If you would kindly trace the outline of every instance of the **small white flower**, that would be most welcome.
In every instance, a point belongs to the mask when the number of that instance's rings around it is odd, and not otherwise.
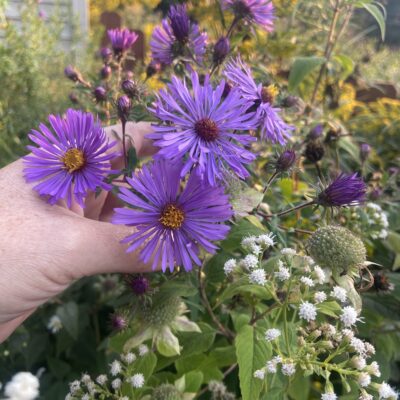
[[[266,274],[264,269],[258,268],[259,269],[254,269],[249,275],[249,281],[254,284],[263,285],[265,285],[266,281]]]
[[[73,398],[71,394],[69,393],[68,393],[65,398],[65,400],[73,400]]]
[[[275,272],[274,274],[278,280],[283,281],[288,280],[290,277],[290,272],[288,268],[283,266],[283,263],[279,263],[281,264],[278,264],[278,272]]]
[[[270,234],[265,234],[258,236],[257,241],[262,248],[265,249],[266,249],[273,246],[275,244],[274,239],[274,234],[272,233],[268,233]]]
[[[263,369],[258,369],[260,370],[256,370],[253,375],[254,377],[254,378],[262,380],[265,378],[265,370]]]
[[[144,376],[143,374],[139,373],[135,374],[130,378],[130,382],[134,388],[139,388],[143,387],[145,381]]]
[[[314,294],[314,300],[316,304],[324,302],[327,298],[327,296],[324,292],[320,291],[319,291]]]
[[[381,375],[379,364],[375,361],[374,360],[371,364],[366,367],[366,371],[370,374],[377,377],[380,377]]]
[[[90,398],[89,394],[85,393],[87,394],[84,394],[81,398],[81,400],[90,400]]]
[[[345,303],[347,299],[347,293],[345,289],[339,286],[335,286],[331,292],[330,295],[336,299],[343,303]]]
[[[140,346],[139,344],[138,350],[139,352],[139,356],[143,357],[143,356],[149,352],[149,349],[147,345],[143,344],[142,344]]]
[[[128,364],[128,365],[133,363],[136,359],[137,358],[135,354],[131,352],[128,353],[123,355],[121,355],[121,359]]]
[[[257,244],[257,240],[256,236],[249,236],[244,238],[243,238],[241,242],[241,245],[245,250],[250,251],[251,251],[251,247]]]
[[[96,382],[100,385],[104,385],[106,383],[108,379],[106,375],[102,374],[103,375],[99,375],[96,379]]]
[[[315,284],[313,280],[309,277],[306,277],[304,276],[300,278],[300,280],[304,285],[308,287],[312,287],[316,285]]]
[[[110,365],[110,372],[112,376],[115,376],[119,374],[122,370],[122,368],[120,362],[116,360],[114,360]]]
[[[309,256],[305,256],[307,255],[303,256],[302,256],[305,262],[306,263],[310,266],[314,265],[315,263],[315,261]]]
[[[350,340],[354,337],[354,332],[350,329],[343,329],[342,331],[342,335],[346,338]]]
[[[75,394],[80,388],[80,382],[79,380],[75,380],[69,384],[70,389],[70,393],[73,394]]]
[[[376,351],[375,352],[375,347],[370,343],[369,342],[365,342],[364,346],[365,348],[365,352],[367,356],[369,356],[374,355]]]
[[[384,382],[380,385],[379,392],[379,399],[397,399],[397,394],[390,385],[389,385],[385,382]]]
[[[316,279],[319,284],[323,284],[325,282],[326,276],[326,275],[322,268],[317,265],[315,266],[314,267],[314,271],[316,278]]]
[[[54,334],[60,331],[63,327],[63,325],[60,318],[56,315],[53,315],[48,322],[47,327],[51,332],[52,333]]]
[[[312,303],[308,302],[302,302],[299,309],[299,317],[309,322],[315,320],[317,314],[317,310],[315,306]]]
[[[365,351],[365,347],[364,343],[361,339],[354,337],[353,337],[350,342],[350,345],[353,349],[355,351],[361,355],[363,355]]]
[[[38,378],[29,372],[19,372],[13,376],[11,380],[5,385],[4,394],[11,400],[31,400],[36,399],[39,395],[39,382]]]
[[[337,395],[335,393],[331,392],[328,392],[321,395],[321,400],[337,400]]]
[[[341,322],[345,325],[343,326],[349,327],[355,324],[360,319],[357,317],[357,313],[354,308],[350,306],[347,306],[343,308],[342,313],[340,317]]]
[[[227,275],[231,274],[236,266],[236,260],[234,259],[230,259],[224,263],[224,269],[225,275]]]
[[[280,330],[275,328],[270,328],[272,329],[268,329],[265,333],[265,339],[268,341],[272,341],[276,339],[281,335],[281,331]]]
[[[121,379],[117,378],[115,379],[111,382],[112,389],[116,390],[120,388],[122,383]]]
[[[91,382],[91,377],[87,374],[83,374],[81,378],[81,381],[86,384],[90,382]]]
[[[274,358],[266,362],[266,369],[268,373],[276,373],[277,371],[277,365],[282,362],[282,360],[280,356],[275,356]]]
[[[258,259],[255,255],[251,254],[250,254],[246,256],[241,262],[244,267],[249,270],[256,268],[259,264],[259,260]]]
[[[365,391],[364,389],[363,391],[360,395],[358,400],[373,400],[373,396]]]
[[[283,363],[281,367],[282,373],[287,376],[291,376],[291,375],[295,374],[296,370],[296,368],[295,364],[291,363]]]
[[[288,256],[292,256],[296,255],[296,251],[294,249],[290,248],[285,248],[281,249],[281,254],[284,255]]]
[[[366,366],[366,359],[360,356],[355,356],[351,359],[351,363],[356,369],[360,370],[363,370]]]
[[[118,399],[120,400],[129,400],[129,397],[128,396],[124,396],[120,398]]]
[[[368,373],[364,372],[360,373],[360,374],[358,378],[358,382],[361,387],[366,387],[370,385],[371,381],[371,377]]]

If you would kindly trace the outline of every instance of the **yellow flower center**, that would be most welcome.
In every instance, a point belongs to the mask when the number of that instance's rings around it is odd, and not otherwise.
[[[84,155],[82,151],[76,148],[72,148],[68,150],[60,160],[64,163],[65,167],[69,173],[71,173],[79,170],[82,169],[85,164],[85,160]]]
[[[185,218],[184,212],[179,208],[175,205],[171,204],[168,204],[164,209],[160,216],[159,220],[164,227],[172,229],[177,229],[181,227]]]
[[[273,103],[276,97],[279,93],[279,89],[274,85],[272,84],[268,86],[264,86],[261,91],[261,98],[263,103]]]

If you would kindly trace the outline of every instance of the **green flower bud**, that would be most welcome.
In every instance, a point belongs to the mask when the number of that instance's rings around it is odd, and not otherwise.
[[[307,244],[307,249],[314,260],[322,267],[328,268],[334,272],[348,272],[351,268],[358,267],[366,261],[366,250],[362,241],[350,231],[344,227],[336,226],[326,226],[320,228],[313,233]]]
[[[181,394],[174,385],[168,384],[162,384],[154,389],[152,395],[152,400],[179,400],[183,399]]]
[[[160,328],[164,326],[170,325],[171,323],[180,313],[182,305],[181,297],[171,297],[165,301],[161,302],[156,302],[150,305],[145,303],[141,304],[141,310],[144,321],[153,327]]]

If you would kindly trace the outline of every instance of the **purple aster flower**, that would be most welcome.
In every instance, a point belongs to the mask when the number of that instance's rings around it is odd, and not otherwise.
[[[132,178],[126,178],[135,193],[127,188],[121,188],[119,198],[133,208],[116,208],[113,223],[131,226],[137,229],[121,242],[130,244],[126,251],[130,252],[142,247],[140,254],[142,259],[146,263],[153,259],[152,266],[154,270],[160,263],[164,272],[168,268],[172,271],[175,265],[184,267],[187,271],[192,269],[193,262],[198,265],[202,264],[198,256],[200,247],[213,254],[218,247],[211,242],[224,239],[229,231],[229,227],[223,223],[232,216],[232,210],[222,188],[208,185],[202,182],[197,175],[191,174],[183,190],[181,183],[181,163],[171,163],[166,160],[158,160],[146,165]]]
[[[124,29],[117,28],[113,29],[107,31],[111,44],[113,50],[115,55],[119,57],[124,53],[130,49],[132,45],[137,41],[138,35],[134,32],[133,32],[126,28]]]
[[[294,150],[288,149],[287,149],[280,154],[276,161],[275,167],[277,172],[283,172],[287,171],[295,164],[296,160],[296,154]]]
[[[205,77],[204,84],[200,86],[198,74],[194,71],[191,76],[192,90],[187,87],[186,81],[181,80],[174,76],[167,90],[161,90],[157,100],[151,110],[164,124],[154,126],[154,133],[147,135],[150,139],[154,139],[154,144],[161,148],[155,157],[168,159],[180,162],[185,157],[185,162],[182,172],[183,177],[194,167],[195,172],[212,185],[216,185],[219,179],[223,179],[225,171],[231,169],[242,179],[249,175],[243,164],[249,164],[255,159],[255,155],[243,147],[256,139],[249,135],[236,133],[235,131],[244,131],[254,128],[254,113],[246,113],[247,107],[247,102],[241,98],[238,90],[231,90],[227,96],[223,97],[226,82],[222,81],[215,90],[209,80],[209,76]]]
[[[328,207],[332,207],[351,206],[359,204],[365,201],[365,197],[367,188],[363,180],[357,176],[357,173],[351,174],[346,174],[342,173],[327,187],[321,192],[319,194],[316,200],[317,204]]]
[[[100,124],[90,113],[68,109],[65,117],[50,115],[48,119],[52,130],[43,124],[39,125],[40,131],[33,130],[28,137],[39,147],[27,146],[32,153],[24,157],[24,175],[27,182],[38,182],[34,189],[42,196],[47,197],[50,204],[54,204],[61,199],[66,199],[68,207],[71,207],[72,197],[84,208],[84,200],[89,190],[94,191],[99,187],[105,190],[111,190],[112,187],[104,182],[104,178],[110,173],[110,160],[116,157],[117,153],[108,151],[114,146],[115,142],[109,143],[105,133]]]
[[[243,98],[247,101],[249,109],[256,109],[258,124],[260,128],[260,135],[262,139],[268,138],[271,142],[284,145],[290,136],[290,131],[295,128],[284,122],[279,113],[280,109],[272,106],[271,101],[273,97],[274,89],[269,87],[263,87],[262,84],[257,85],[252,76],[250,68],[238,57],[235,61],[230,62],[226,67],[225,72],[226,77],[230,80],[232,84],[238,88]]]
[[[196,62],[201,63],[206,50],[207,34],[200,31],[198,24],[191,22],[187,14],[185,5],[172,6],[168,15],[169,19],[163,19],[162,25],[154,29],[150,43],[153,61],[168,65],[172,64],[173,60],[181,56],[189,58],[194,58]]]
[[[256,24],[260,26],[265,30],[269,32],[273,31],[275,15],[274,14],[274,6],[271,0],[222,0],[222,5],[223,9],[231,9],[234,13],[236,20],[244,20],[250,24]]]

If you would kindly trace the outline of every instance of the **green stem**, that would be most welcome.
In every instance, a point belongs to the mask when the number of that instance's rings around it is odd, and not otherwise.
[[[291,208],[278,213],[274,215],[280,217],[301,209],[309,206],[315,204],[315,200],[311,200],[313,201],[306,202]]]

